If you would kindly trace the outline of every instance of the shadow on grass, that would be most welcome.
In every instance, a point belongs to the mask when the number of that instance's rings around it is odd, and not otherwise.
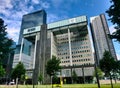
[[[53,87],[56,88],[98,88],[97,85],[98,84],[63,84],[62,87]],[[35,85],[35,88],[52,88],[52,86],[50,85]],[[16,85],[0,85],[0,88],[16,88]],[[18,88],[33,88],[33,85],[18,85]],[[110,84],[104,85],[106,84],[103,85],[102,83],[101,88],[111,88],[111,85]],[[114,84],[114,86],[113,84],[114,88],[120,88],[120,84]]]

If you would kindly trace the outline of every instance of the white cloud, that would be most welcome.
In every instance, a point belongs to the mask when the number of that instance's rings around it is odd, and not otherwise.
[[[11,38],[16,42],[18,42],[19,33],[21,21],[12,20],[6,19],[4,19],[5,25],[7,25],[6,29],[7,28],[6,30],[8,34],[8,37]]]
[[[11,4],[11,0],[1,0],[0,3],[0,13],[5,15],[8,16],[9,16],[10,12],[10,11],[8,10],[13,8],[12,2]]]
[[[40,3],[39,0],[33,0],[31,1],[35,4],[39,4]]]
[[[47,22],[50,23],[58,20],[59,18],[57,15],[53,14],[48,14],[47,17]]]
[[[117,59],[120,60],[120,54],[117,54]]]
[[[40,2],[42,8],[49,8],[50,6],[51,5],[47,2],[42,2],[41,0],[41,4]]]
[[[18,28],[12,27],[11,28],[7,28],[8,36],[10,38],[11,38],[16,42],[18,42],[19,32]]]
[[[11,3],[11,0],[1,0],[0,3],[0,9],[5,9],[7,8],[11,9],[13,7]]]
[[[109,27],[110,33],[111,34],[116,31],[115,27],[114,29],[115,25],[113,25]]]
[[[8,16],[10,15],[10,9],[14,8],[13,7],[12,2],[11,4],[11,0],[1,0],[0,3],[0,13],[5,15]]]
[[[30,11],[34,10],[34,8],[35,7],[31,6],[28,8]]]
[[[26,3],[30,2],[30,0],[25,0],[25,4]]]
[[[23,15],[29,12],[26,12],[28,11],[23,10],[22,11],[16,12],[12,15],[11,14],[11,18],[15,19],[17,22],[17,20],[21,20]]]
[[[1,0],[0,3],[0,15],[4,21],[5,23],[6,25],[7,23],[7,28],[8,36],[14,40],[16,42],[18,41],[19,33],[20,26],[22,18],[23,15],[29,13],[29,12],[33,12],[35,9],[48,8],[49,8],[49,3],[45,1],[37,0],[32,0],[32,2],[29,0],[21,0],[23,1],[15,0]],[[39,8],[35,8],[35,7],[37,4]],[[32,3],[31,4],[31,5],[28,4]]]
[[[61,6],[64,1],[65,0],[51,0],[53,5],[53,6],[57,8],[57,7]]]
[[[1,9],[0,10],[0,14],[4,14],[6,16],[10,16],[10,12],[11,13],[9,10]]]
[[[34,4],[35,4],[40,6],[39,10],[41,8],[49,8],[50,7],[50,3],[46,2],[47,1],[36,0],[32,0],[34,6]]]

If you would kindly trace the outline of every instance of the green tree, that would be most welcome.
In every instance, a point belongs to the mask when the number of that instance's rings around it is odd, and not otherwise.
[[[38,80],[41,84],[43,80],[43,76],[40,72],[38,79]]]
[[[117,68],[118,68],[117,72],[119,77],[120,77],[120,61],[117,61]]]
[[[117,67],[116,67],[119,73],[120,69],[120,60],[118,61],[117,62]]]
[[[6,25],[4,25],[4,20],[0,18],[0,77],[4,76],[6,72],[5,71],[5,67],[2,66],[4,66],[3,63],[3,62],[7,60],[4,59],[8,59],[9,52],[10,53],[13,49],[11,47],[13,43],[13,40],[8,38],[6,30]]]
[[[56,74],[54,75],[53,76],[53,84],[60,84],[59,79]]]
[[[21,80],[21,83],[25,84],[26,79],[26,75],[23,74],[23,76],[22,74],[20,80],[21,78],[20,82]]]
[[[116,39],[119,43],[120,41],[120,27],[116,26],[118,27],[115,27],[116,31],[112,33],[113,34],[108,36],[112,39]]]
[[[3,77],[5,74],[5,70],[1,64],[0,65],[0,77]]]
[[[120,42],[120,0],[110,0],[110,1],[112,4],[106,12],[106,14],[107,12],[110,18],[109,21],[110,19],[112,23],[118,25],[114,28],[117,29],[116,32],[115,32],[111,35],[109,36],[113,39],[118,39],[116,40]]]
[[[112,76],[114,79],[116,84],[116,80],[118,76],[118,75],[120,72],[120,61],[115,61],[114,66],[113,64]]]
[[[46,71],[48,75],[49,75],[51,79],[51,84],[52,82],[52,78],[56,76],[57,72],[61,69],[60,62],[61,61],[54,56],[51,56],[53,57],[49,60],[48,61],[46,67]],[[53,86],[52,85],[52,87],[53,87]]]
[[[61,68],[60,64],[60,60],[58,59],[54,56],[52,56],[52,60],[51,58],[47,63],[46,67],[46,71],[49,76],[55,75],[57,71],[59,71]]]
[[[11,76],[13,79],[19,78],[20,80],[22,76],[25,77],[25,75],[26,71],[24,66],[23,63],[19,62],[12,71]]]
[[[100,61],[100,66],[101,70],[106,74],[104,75],[109,75],[110,77],[111,83],[111,87],[113,88],[112,80],[111,73],[114,69],[115,65],[115,61],[111,54],[109,53],[111,52],[105,51],[103,55],[103,57]]]
[[[99,77],[100,79],[104,77],[104,73],[102,71],[98,66],[96,69]],[[94,72],[93,76],[96,77],[95,72]]]
[[[73,70],[72,75],[72,77],[73,83],[77,83],[78,77],[75,71],[76,70]]]
[[[1,60],[7,58],[9,52],[10,54],[11,50],[13,50],[11,47],[13,43],[13,40],[8,38],[6,30],[6,25],[4,25],[4,21],[0,18],[0,63],[1,61]]]

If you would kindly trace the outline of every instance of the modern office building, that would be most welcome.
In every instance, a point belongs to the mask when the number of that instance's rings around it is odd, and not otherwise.
[[[39,73],[39,70],[41,70],[41,74],[42,72],[44,76],[44,71],[46,70],[41,67],[45,67],[45,54],[44,56],[45,52],[45,48],[46,44],[45,45],[46,39],[43,38],[46,38],[46,35],[44,31],[46,31],[47,34],[46,21],[46,12],[43,10],[41,10],[39,11],[25,15],[23,17],[21,27],[19,38],[19,39],[15,55],[14,54],[13,69],[16,65],[17,64],[21,61],[24,65],[27,71],[27,73],[28,77],[32,78],[32,76],[35,80],[32,81],[36,82],[37,80],[36,76],[37,77]]]
[[[48,43],[50,48],[46,51],[50,52],[50,56],[54,55],[55,56],[61,60],[61,64],[60,64],[63,68],[61,72],[62,72],[62,76],[67,79],[67,83],[70,83],[71,75],[71,73],[74,69],[77,74],[79,79],[79,82],[83,82],[84,76],[86,80],[86,81],[90,80],[91,76],[93,76],[94,68],[93,66],[94,62],[93,54],[92,52],[90,38],[87,25],[87,17],[85,16],[80,16],[78,17],[72,18],[56,22],[48,24],[47,26],[48,32],[47,38],[49,43]],[[72,70],[71,72],[71,68],[72,66]]]
[[[84,81],[89,82],[89,81],[93,75],[94,69],[94,57],[92,51],[92,46],[90,40],[90,36],[88,30],[88,24],[87,17],[85,16],[81,16],[64,20],[59,21],[47,24],[46,23],[46,14],[44,10],[43,10],[24,15],[23,18],[21,28],[18,45],[16,51],[16,55],[15,53],[13,67],[20,61],[24,63],[25,67],[26,67],[28,76],[32,78],[32,77],[36,78],[35,80],[32,80],[36,83],[37,82],[37,78],[39,74],[39,73],[43,73],[42,74],[45,79],[43,81],[45,84],[49,79],[46,73],[45,68],[46,63],[52,56],[53,55],[60,59],[61,61],[60,65],[62,66],[61,75],[62,77],[66,78],[66,82],[69,83],[71,83],[71,81],[70,81],[73,70],[77,73],[79,79],[78,81],[79,83]]]
[[[110,33],[106,19],[104,14],[100,14],[102,15],[91,17],[90,19],[91,29],[94,42],[93,41],[95,49],[96,53],[95,51],[97,58],[96,56],[97,60],[97,64],[99,64],[99,60],[102,59],[103,55],[103,54],[105,50],[110,52],[115,59],[117,60],[117,59],[114,47],[112,41],[109,37],[108,35],[110,34]]]

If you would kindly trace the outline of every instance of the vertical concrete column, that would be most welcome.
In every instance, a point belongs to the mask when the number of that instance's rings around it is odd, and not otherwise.
[[[36,49],[37,49],[36,55],[35,66],[33,73],[33,85],[36,85],[38,81],[37,79],[38,79],[39,74],[43,74],[42,75],[44,79],[43,78],[43,82],[44,84],[46,80],[46,76],[47,76],[45,71],[46,59],[46,48],[47,34],[47,25],[41,25],[41,30],[39,34],[40,35],[38,40],[37,41],[37,45]]]
[[[35,42],[34,55],[33,66],[33,70],[35,68],[35,64],[36,54],[37,43],[38,37],[37,34],[35,38]]]
[[[41,73],[42,74],[44,79],[43,78],[43,83],[46,83],[47,75],[45,70],[45,66],[47,62],[46,59],[46,50],[47,36],[47,25],[41,25],[41,29],[40,38],[40,50],[39,63],[39,73]]]
[[[68,37],[69,47],[70,59],[70,64],[72,67],[72,57],[71,46],[71,42],[70,31],[68,27]]]
[[[82,64],[82,70],[83,82],[85,85],[85,77],[84,70],[84,66]]]
[[[52,53],[53,49],[52,45],[53,43],[53,32],[51,32],[51,57],[52,59],[53,51]]]
[[[22,57],[23,46],[24,42],[24,38],[22,38],[21,46],[20,51],[19,62],[21,61]]]

